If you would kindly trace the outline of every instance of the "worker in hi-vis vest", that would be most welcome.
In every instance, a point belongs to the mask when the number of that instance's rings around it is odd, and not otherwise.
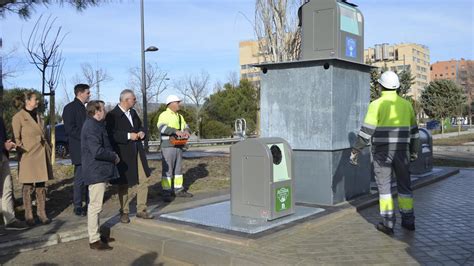
[[[159,115],[157,126],[160,133],[160,145],[162,157],[162,177],[161,181],[163,192],[163,200],[166,202],[170,202],[174,196],[181,197],[190,197],[194,196],[183,188],[183,182],[182,163],[183,149],[190,135],[190,130],[182,115],[178,113],[180,106],[181,99],[175,95],[171,95],[166,98],[167,109]]]
[[[402,227],[410,231],[415,230],[415,221],[412,189],[409,169],[410,161],[416,160],[419,146],[419,134],[414,111],[410,102],[396,94],[400,84],[397,74],[391,71],[385,71],[378,80],[382,90],[382,96],[370,103],[365,119],[359,132],[357,140],[353,147],[350,158],[351,164],[357,165],[358,156],[363,148],[372,142],[373,162],[375,177],[379,193],[380,214],[383,221],[376,225],[376,229],[388,235],[392,235],[396,219],[391,188],[392,173],[395,173],[398,193],[398,207],[401,214]]]

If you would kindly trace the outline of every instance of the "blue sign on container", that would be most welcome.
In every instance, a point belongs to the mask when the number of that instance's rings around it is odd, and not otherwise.
[[[350,37],[346,36],[346,47],[345,54],[347,57],[351,57],[356,58],[357,56],[357,41],[354,39]]]

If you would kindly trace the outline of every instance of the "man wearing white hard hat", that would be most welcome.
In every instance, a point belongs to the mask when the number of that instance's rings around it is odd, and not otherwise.
[[[190,136],[190,131],[189,127],[181,114],[178,113],[181,101],[179,97],[175,95],[169,95],[166,100],[167,109],[160,114],[157,124],[158,130],[160,133],[162,160],[162,177],[161,182],[163,190],[163,201],[170,202],[174,196],[183,197],[192,197],[193,195],[185,190],[183,186],[182,161],[183,148]]]
[[[350,158],[350,163],[357,166],[357,158],[362,149],[372,142],[373,162],[374,171],[379,193],[380,214],[383,221],[376,225],[376,229],[388,235],[392,235],[396,219],[394,207],[394,201],[392,197],[391,185],[392,173],[395,172],[398,194],[398,205],[402,220],[401,224],[404,229],[411,231],[415,230],[415,219],[413,205],[413,196],[409,168],[410,162],[416,160],[419,143],[419,134],[414,111],[410,102],[396,94],[400,84],[397,74],[391,71],[385,71],[378,80],[382,90],[382,94],[380,98],[370,103],[365,119],[358,135],[358,139],[354,145]]]

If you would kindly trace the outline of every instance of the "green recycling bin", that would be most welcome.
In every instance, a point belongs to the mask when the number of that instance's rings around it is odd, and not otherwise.
[[[294,206],[293,191],[294,183],[292,165],[292,151],[287,141],[281,138],[257,138],[253,139],[247,139],[231,146],[231,214],[240,216],[261,219],[272,220],[295,213],[294,212]]]

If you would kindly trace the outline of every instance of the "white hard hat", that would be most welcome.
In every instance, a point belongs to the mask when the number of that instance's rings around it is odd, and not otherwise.
[[[394,90],[399,88],[400,86],[399,78],[398,78],[397,74],[392,71],[385,71],[378,80],[378,81],[384,88]]]
[[[169,95],[166,99],[166,105],[167,105],[173,102],[179,102],[181,101],[179,97],[175,95]]]

